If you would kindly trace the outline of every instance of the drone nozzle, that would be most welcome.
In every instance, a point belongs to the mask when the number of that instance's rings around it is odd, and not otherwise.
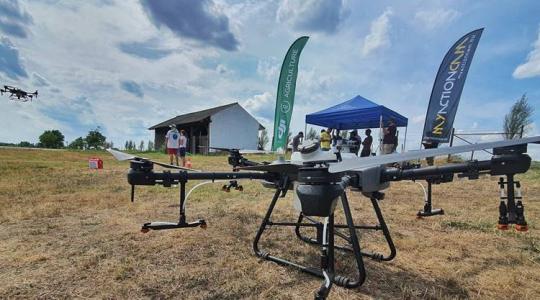
[[[515,230],[519,232],[527,232],[528,230],[528,225],[523,225],[515,224]]]

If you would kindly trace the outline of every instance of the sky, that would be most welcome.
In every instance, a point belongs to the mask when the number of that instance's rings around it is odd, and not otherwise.
[[[249,1],[229,0],[151,0],[130,1],[126,0],[76,1],[46,0],[38,1],[0,0],[0,83],[17,86],[29,91],[39,90],[39,99],[24,103],[1,98],[0,123],[0,141],[17,143],[21,141],[37,142],[43,130],[59,129],[69,142],[99,126],[107,139],[122,148],[126,140],[154,140],[149,127],[177,115],[237,101],[271,131],[279,72],[284,55],[292,42],[303,34],[310,37],[300,57],[295,103],[291,128],[294,133],[304,129],[304,116],[360,95],[390,108],[409,118],[407,149],[418,149],[432,85],[441,60],[454,42],[468,32],[478,28],[485,28],[468,74],[454,126],[459,132],[501,131],[504,117],[513,103],[525,93],[535,111],[528,135],[540,134],[540,3],[536,1],[453,1],[253,0]],[[540,159],[540,147],[531,147],[535,159]],[[472,141],[492,139],[485,136]]]

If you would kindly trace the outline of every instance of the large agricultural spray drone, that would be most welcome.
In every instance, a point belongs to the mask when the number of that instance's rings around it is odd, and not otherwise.
[[[23,102],[27,102],[29,100],[31,101],[33,98],[38,96],[38,92],[37,90],[33,93],[27,92],[21,89],[12,86],[4,85],[4,89],[0,89],[0,94],[2,95],[5,93],[10,93],[9,99]]]
[[[317,144],[301,147],[300,151],[293,153],[290,162],[280,159],[271,163],[258,163],[244,158],[239,151],[230,150],[229,163],[234,167],[233,172],[203,172],[172,166],[179,171],[154,172],[154,163],[166,167],[171,166],[127,154],[114,150],[109,150],[118,160],[130,160],[130,170],[127,176],[132,189],[133,202],[135,185],[147,185],[180,186],[180,209],[178,222],[150,222],[143,225],[141,231],[196,227],[206,228],[206,221],[201,219],[191,222],[186,221],[186,183],[190,180],[226,180],[235,181],[243,179],[260,180],[265,187],[276,190],[254,239],[253,250],[258,257],[284,265],[293,267],[310,274],[323,278],[324,282],[315,294],[315,299],[326,299],[333,284],[347,288],[361,287],[366,278],[363,256],[379,261],[391,261],[396,255],[396,249],[378,203],[384,196],[383,190],[389,187],[391,181],[414,180],[426,180],[437,183],[451,182],[455,175],[470,179],[477,179],[481,173],[501,177],[499,184],[503,192],[506,185],[506,195],[501,191],[498,226],[502,230],[513,224],[518,232],[527,230],[519,184],[513,175],[526,172],[530,167],[531,159],[526,153],[528,143],[540,143],[540,136],[527,138],[437,149],[431,149],[373,157],[360,157],[344,154],[340,163],[334,153],[321,151]],[[294,227],[296,236],[302,241],[320,247],[320,267],[307,266],[274,255],[258,246],[264,231],[272,226]],[[417,165],[407,165],[398,168],[385,166],[389,164],[411,161],[428,157],[474,151],[493,148],[493,156],[490,160],[464,162],[431,167],[421,167]],[[355,224],[346,193],[347,187],[353,192],[359,192],[370,199],[379,224],[370,225]],[[294,191],[294,206],[300,211],[296,221],[272,221],[271,216],[277,201],[285,196],[290,189]],[[388,247],[387,254],[366,251],[360,247],[358,230],[382,231]],[[344,251],[353,255],[356,263],[356,275],[352,277],[336,273],[334,255],[335,250]],[[342,206],[346,224],[339,224],[334,221],[334,212],[339,198]],[[314,228],[317,236],[311,237],[301,231],[306,228]],[[435,214],[429,205],[425,215]],[[341,240],[340,244],[336,244],[336,236]]]

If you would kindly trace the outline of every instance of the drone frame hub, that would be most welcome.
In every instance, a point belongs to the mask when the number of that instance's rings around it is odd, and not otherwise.
[[[304,215],[309,216],[329,217],[333,213],[339,196],[343,193],[347,183],[343,183],[342,181],[343,175],[338,173],[334,174],[328,172],[328,168],[318,168],[309,167],[299,169],[297,181],[296,194],[300,203],[301,210]]]

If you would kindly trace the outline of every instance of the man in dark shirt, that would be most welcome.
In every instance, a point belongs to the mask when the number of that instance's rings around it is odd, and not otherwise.
[[[366,137],[363,141],[362,144],[363,147],[360,156],[363,157],[367,157],[371,155],[371,147],[373,139],[371,135],[371,131],[370,129],[366,129],[365,131]]]
[[[396,137],[397,129],[395,123],[395,122],[392,118],[388,123],[388,127],[385,128],[384,131],[383,143],[382,154],[390,154],[394,152],[396,145],[397,147]]]
[[[358,152],[360,148],[361,139],[359,135],[357,130],[354,130],[350,132],[349,142],[349,146],[350,152],[356,154],[354,155],[358,155]]]
[[[292,151],[295,152],[299,151],[298,149],[299,143],[300,145],[300,140],[303,139],[303,132],[300,132],[293,138],[292,143]]]
[[[423,144],[425,149],[434,149],[438,147],[439,143],[436,141],[423,141],[422,144]],[[433,166],[434,164],[434,157],[426,157],[426,160],[429,166]]]

